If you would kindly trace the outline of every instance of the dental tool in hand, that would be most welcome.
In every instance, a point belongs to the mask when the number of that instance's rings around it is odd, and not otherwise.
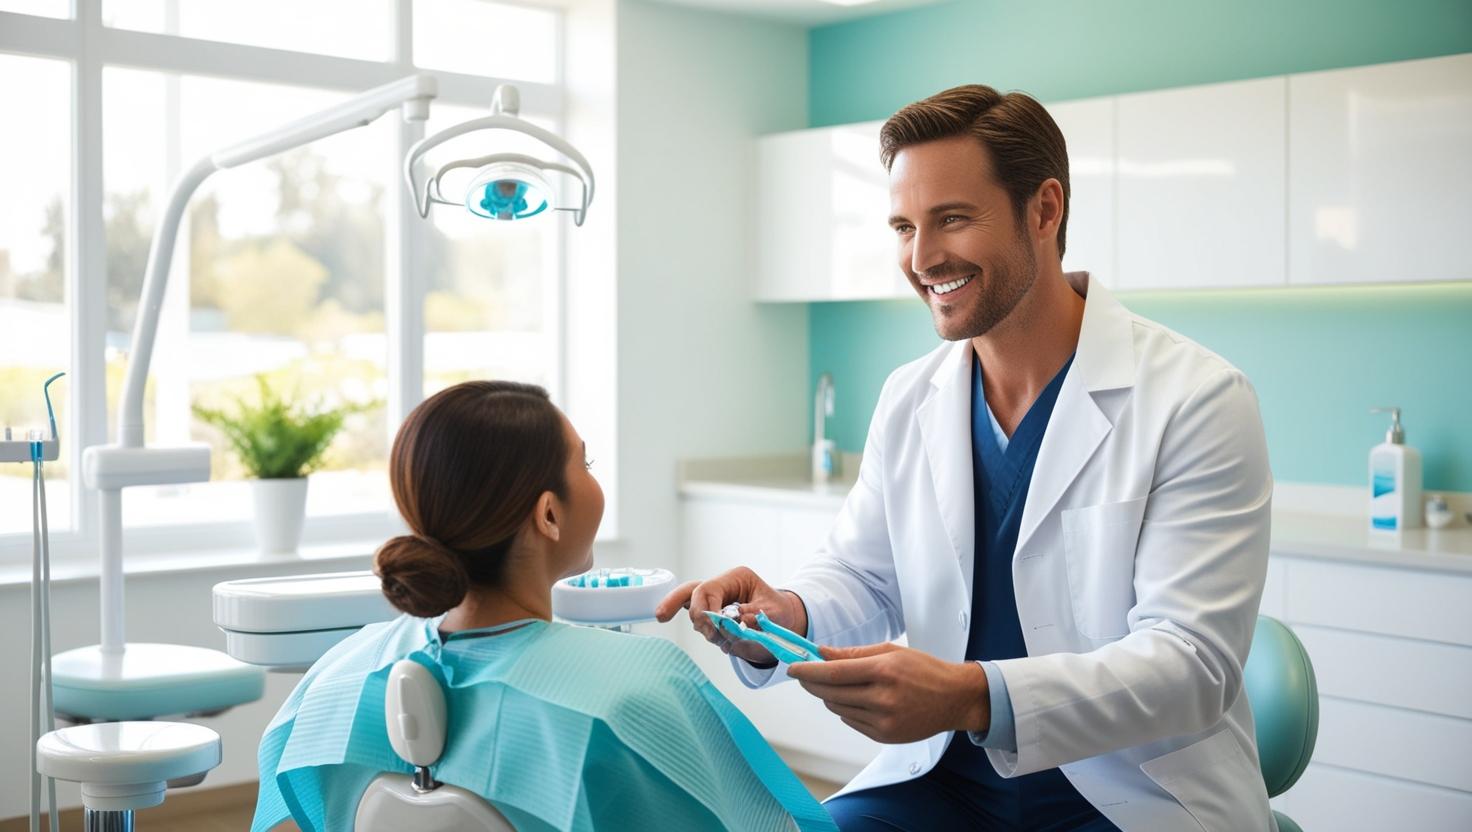
[[[704,611],[716,627],[731,637],[756,643],[767,649],[779,661],[789,664],[807,661],[824,661],[818,645],[775,623],[763,612],[758,612],[756,618],[759,629],[749,627],[742,621],[739,604],[729,604],[719,612]]]

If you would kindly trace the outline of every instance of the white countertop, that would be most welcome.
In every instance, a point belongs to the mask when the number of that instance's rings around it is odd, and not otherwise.
[[[1472,574],[1472,529],[1464,519],[1443,530],[1418,529],[1397,533],[1371,531],[1366,514],[1355,509],[1362,504],[1362,489],[1280,483],[1276,485],[1270,549],[1274,556],[1348,561],[1374,565]],[[797,455],[737,459],[688,461],[682,465],[681,492],[684,497],[738,500],[838,511],[854,482],[858,471],[858,457],[845,454],[841,475],[824,484],[815,484],[806,473],[806,461]]]
[[[1396,533],[1379,532],[1369,529],[1368,516],[1350,516],[1281,511],[1273,513],[1270,551],[1273,555],[1360,562],[1374,565],[1454,572],[1472,574],[1472,529],[1463,523],[1440,530],[1417,529]]]

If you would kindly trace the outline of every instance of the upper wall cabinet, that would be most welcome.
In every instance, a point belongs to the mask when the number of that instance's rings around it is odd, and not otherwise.
[[[757,212],[758,248],[757,299],[768,301],[848,300],[914,296],[897,263],[895,240],[887,225],[889,206],[888,177],[878,158],[879,121],[837,127],[805,130],[758,139],[758,187],[753,201]]]
[[[1116,287],[1120,289],[1166,289],[1184,287],[1277,286],[1285,283],[1285,77],[1118,96],[1118,250]]]
[[[1069,144],[1071,196],[1064,270],[1087,270],[1116,290],[1254,287],[1337,283],[1472,280],[1472,262],[1461,246],[1472,218],[1472,54],[1048,104]],[[800,301],[914,297],[897,263],[894,235],[887,229],[887,175],[877,161],[878,122],[770,136],[759,140],[758,299]]]
[[[1472,221],[1472,54],[1297,75],[1289,77],[1289,176],[1290,282],[1304,284],[1472,279],[1472,263],[1463,244]]]
[[[1062,265],[1065,271],[1088,271],[1106,286],[1115,287],[1116,101],[1113,97],[1047,104],[1047,108],[1065,137],[1069,161],[1070,197]]]

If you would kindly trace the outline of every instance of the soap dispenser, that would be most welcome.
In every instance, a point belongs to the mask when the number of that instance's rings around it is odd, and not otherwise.
[[[820,374],[814,405],[814,443],[812,447],[811,474],[814,484],[826,484],[835,473],[836,465],[836,445],[834,441],[826,438],[826,418],[834,415],[834,402],[835,396],[832,376],[827,372]]]
[[[1392,421],[1384,442],[1371,449],[1369,459],[1371,494],[1370,507],[1371,529],[1381,531],[1398,531],[1421,526],[1421,479],[1422,469],[1420,453],[1406,444],[1398,407],[1384,408],[1374,408],[1371,412],[1390,412]]]

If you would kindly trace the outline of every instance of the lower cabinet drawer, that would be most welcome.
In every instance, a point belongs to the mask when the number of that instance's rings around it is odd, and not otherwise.
[[[1320,694],[1472,720],[1472,647],[1468,647],[1327,628],[1305,624],[1294,624],[1293,629],[1305,646],[1314,666]]]
[[[1472,576],[1410,569],[1402,569],[1295,558],[1286,560],[1287,569],[1283,584],[1286,619],[1295,624],[1308,624],[1472,647]]]
[[[1472,793],[1472,721],[1321,696],[1319,734],[1312,761]]]
[[[1384,832],[1389,829],[1410,832],[1464,832],[1472,827],[1472,794],[1322,765],[1310,765],[1300,780],[1284,795],[1274,801],[1274,806],[1307,830],[1332,830],[1336,832]]]

